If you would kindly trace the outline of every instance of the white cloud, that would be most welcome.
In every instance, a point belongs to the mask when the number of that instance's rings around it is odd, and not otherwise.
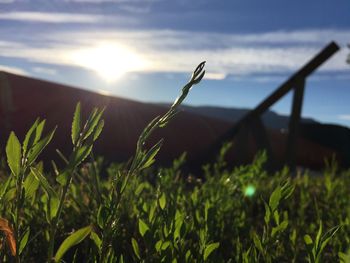
[[[0,4],[8,4],[13,3],[16,1],[14,0],[0,0]]]
[[[4,71],[15,74],[22,75],[26,75],[24,76],[31,75],[28,72],[20,68],[11,66],[1,65],[0,66],[0,71]]]
[[[70,56],[81,49],[90,49],[102,43],[119,45],[127,48],[148,63],[142,71],[151,72],[191,72],[200,61],[206,60],[207,78],[216,79],[222,79],[229,75],[240,75],[285,73],[289,74],[300,68],[331,40],[338,40],[343,46],[350,36],[350,30],[318,30],[283,32],[274,32],[258,34],[231,34],[203,33],[163,30],[137,31],[123,31],[101,30],[100,31],[52,32],[46,35],[35,35],[32,39],[39,39],[43,43],[55,43],[45,47],[35,48],[30,46],[26,43],[18,43],[13,46],[13,41],[0,42],[0,56],[15,57],[37,62],[64,65],[82,66],[72,61]],[[349,70],[349,66],[345,62],[348,50],[343,49],[334,56],[321,67],[319,71],[328,72],[345,72]],[[256,81],[268,81],[263,76]]]
[[[340,120],[350,121],[350,114],[341,114],[343,115],[339,115],[336,117]]]
[[[36,67],[32,68],[32,71],[36,73],[47,75],[56,75],[57,73],[57,71],[55,69],[42,67]]]
[[[105,20],[108,18],[99,15],[81,14],[65,13],[35,12],[9,12],[5,13],[0,13],[0,20],[12,20],[30,22],[58,23],[97,23]]]
[[[220,73],[210,72],[206,72],[205,77],[205,79],[218,80],[222,80],[226,78],[226,74]]]
[[[161,0],[65,0],[65,2],[70,2],[87,3],[93,3],[97,4],[102,3],[140,3],[138,4],[143,3],[156,2]]]

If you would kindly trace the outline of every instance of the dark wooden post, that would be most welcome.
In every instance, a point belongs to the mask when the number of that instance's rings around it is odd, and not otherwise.
[[[302,109],[303,99],[305,84],[305,79],[300,79],[296,81],[294,90],[291,114],[289,122],[288,134],[286,150],[286,164],[290,167],[291,171],[295,169],[296,156],[297,146],[297,138]]]
[[[254,136],[257,147],[259,151],[265,150],[268,158],[265,168],[269,171],[273,170],[274,166],[274,158],[275,160],[273,153],[269,138],[268,139],[268,134],[264,125],[263,122],[260,117],[259,117],[250,122],[250,130]]]
[[[0,71],[0,110],[2,118],[3,126],[4,128],[5,126],[5,131],[1,131],[1,133],[6,134],[10,132],[12,126],[11,125],[11,117],[14,110],[14,106],[13,105],[11,87],[6,75],[6,73]]]

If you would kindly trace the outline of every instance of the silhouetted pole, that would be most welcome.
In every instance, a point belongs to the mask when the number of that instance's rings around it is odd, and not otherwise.
[[[305,79],[299,79],[296,83],[294,90],[291,114],[289,121],[288,135],[286,151],[286,164],[290,167],[291,171],[295,169],[296,156],[297,148],[297,138],[301,116],[302,109],[303,99],[305,84]]]
[[[11,117],[14,110],[14,108],[12,98],[12,93],[10,84],[5,73],[4,72],[0,72],[0,106],[1,114],[2,118],[3,126],[5,129],[5,131],[0,131],[4,134],[9,134],[10,131],[12,126],[11,125]]]

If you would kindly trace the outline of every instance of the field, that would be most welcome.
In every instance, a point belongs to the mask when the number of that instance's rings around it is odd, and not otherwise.
[[[44,132],[45,121],[36,120],[21,143],[13,131],[10,135],[2,158],[0,179],[1,239],[0,262],[254,262],[350,262],[349,244],[350,240],[349,224],[350,212],[349,200],[350,171],[338,171],[335,162],[329,161],[323,175],[310,175],[307,171],[290,173],[287,168],[274,174],[264,171],[265,153],[260,153],[252,164],[230,169],[225,160],[225,153],[231,145],[225,144],[216,160],[204,166],[202,176],[197,178],[181,169],[186,163],[186,155],[179,156],[170,167],[155,167],[154,162],[163,142],[161,138],[154,146],[146,147],[147,140],[155,130],[164,127],[176,115],[178,107],[186,97],[191,87],[200,82],[204,74],[202,62],[194,72],[189,82],[184,87],[179,97],[165,114],[156,118],[145,128],[136,144],[135,154],[129,162],[119,164],[115,163],[106,168],[102,157],[94,157],[93,145],[104,128],[103,109],[94,109],[84,124],[81,114],[81,104],[77,104],[72,123],[72,152],[68,158],[58,151],[59,160],[46,164],[39,162],[56,131]]]

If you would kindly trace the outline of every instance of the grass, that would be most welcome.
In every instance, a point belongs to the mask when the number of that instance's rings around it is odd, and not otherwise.
[[[162,145],[162,140],[149,148],[145,147],[148,138],[155,130],[166,126],[177,113],[177,108],[185,98],[193,85],[198,84],[204,75],[204,63],[200,63],[183,89],[179,97],[165,114],[156,118],[144,129],[137,142],[135,154],[131,162],[124,164],[115,163],[103,170],[103,157],[94,158],[93,146],[103,129],[103,109],[94,109],[84,123],[80,111],[81,105],[77,104],[72,123],[72,153],[67,157],[58,151],[58,156],[66,164],[59,168],[53,160],[51,170],[44,172],[39,157],[54,136],[55,129],[43,136],[45,121],[37,120],[29,130],[22,143],[13,132],[9,137],[1,165],[0,174],[0,262],[349,262],[349,224],[350,212],[349,199],[350,171],[339,171],[333,162],[328,164],[323,176],[310,176],[307,172],[291,177],[287,168],[275,174],[268,174],[263,168],[267,156],[260,154],[251,165],[229,169],[225,162],[225,153],[231,145],[225,145],[216,161],[203,167],[203,177],[199,179],[183,172],[182,167],[186,161],[185,154],[176,159],[171,167],[156,168],[152,166]]]

